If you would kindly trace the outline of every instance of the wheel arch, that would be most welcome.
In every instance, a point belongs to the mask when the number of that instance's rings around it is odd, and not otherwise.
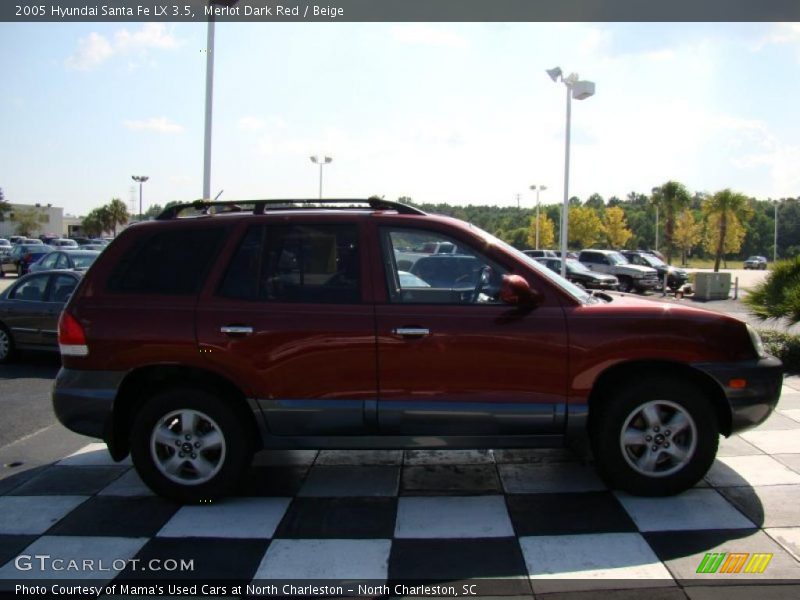
[[[653,360],[641,360],[637,361],[628,361],[611,366],[600,374],[595,381],[588,399],[588,418],[587,427],[591,430],[593,415],[597,414],[596,408],[610,398],[609,390],[632,379],[639,380],[651,377],[681,379],[694,385],[710,400],[716,416],[720,433],[726,436],[730,435],[732,426],[732,416],[730,407],[723,390],[712,377],[686,364],[671,361]]]
[[[233,407],[250,432],[254,449],[260,449],[261,439],[256,416],[250,408],[245,394],[239,387],[221,375],[201,368],[176,365],[152,365],[138,368],[128,373],[121,383],[114,402],[113,418],[106,439],[112,457],[116,460],[120,460],[129,454],[130,448],[130,436],[135,416],[144,404],[154,393],[177,387],[199,387],[217,394]]]

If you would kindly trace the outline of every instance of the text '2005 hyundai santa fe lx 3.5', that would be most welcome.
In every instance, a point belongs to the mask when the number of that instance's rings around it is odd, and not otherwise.
[[[505,243],[464,221],[428,214],[400,203],[374,200],[264,200],[178,205],[153,220],[129,227],[101,254],[68,302],[58,327],[63,366],[54,385],[53,402],[58,419],[75,432],[103,438],[115,460],[130,454],[139,475],[156,493],[188,503],[233,492],[256,451],[272,449],[504,448],[549,447],[588,440],[599,472],[611,486],[639,495],[672,495],[695,485],[715,459],[719,438],[765,421],[780,398],[782,363],[766,354],[757,333],[740,320],[699,309],[649,301],[622,294],[587,293]]]

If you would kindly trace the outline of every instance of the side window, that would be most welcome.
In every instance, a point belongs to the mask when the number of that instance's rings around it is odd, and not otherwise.
[[[390,299],[395,303],[488,304],[500,303],[499,294],[502,278],[506,270],[465,245],[437,232],[422,230],[381,228],[382,250]],[[454,253],[434,253],[434,249],[444,248],[456,249]]]
[[[581,262],[588,264],[598,264],[597,256],[593,253],[588,252],[584,252],[579,257]]]
[[[55,269],[65,269],[69,267],[69,262],[67,256],[63,253],[59,253],[57,259],[55,263]]]
[[[15,300],[30,301],[43,301],[49,275],[39,275],[30,278],[21,284],[11,293],[10,298]]]
[[[46,269],[50,269],[54,268],[55,263],[59,255],[56,253],[52,253],[45,258],[42,262],[42,267]]]
[[[299,224],[254,226],[249,229],[232,259],[219,290],[219,295],[230,298],[271,302],[312,303],[359,303],[361,298],[361,271],[357,225],[323,225]]]
[[[69,297],[72,293],[77,285],[77,279],[70,275],[64,275],[63,274],[53,276],[49,301],[62,303],[66,302]]]
[[[217,226],[179,230],[173,229],[159,231],[141,237],[129,248],[110,276],[108,286],[110,291],[116,292],[173,295],[189,295],[198,293],[207,273],[228,230],[227,227]]]

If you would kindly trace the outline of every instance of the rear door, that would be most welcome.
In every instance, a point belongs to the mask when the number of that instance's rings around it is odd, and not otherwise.
[[[377,396],[374,314],[364,276],[367,259],[361,228],[352,218],[335,223],[329,220],[285,221],[276,218],[250,221],[217,280],[205,291],[197,310],[197,336],[202,355],[220,371],[234,374],[261,409],[272,435],[347,435],[365,432],[364,414],[367,403],[375,403]]]
[[[41,329],[42,320],[46,317],[47,311],[45,300],[49,275],[45,274],[36,274],[18,283],[9,294],[8,299],[5,303],[3,319],[9,328],[15,341],[19,345],[35,346],[42,344]]]
[[[60,314],[70,296],[77,286],[78,277],[69,273],[50,274],[50,280],[45,300],[43,313],[39,324],[41,340],[44,345],[54,346],[58,345],[58,334],[57,327]]]
[[[438,231],[420,228],[379,227],[384,280],[389,302],[376,304],[380,395],[377,414],[381,433],[409,435],[522,435],[563,433],[567,368],[567,344],[565,318],[559,302],[552,294],[531,311],[503,304],[498,298],[503,275],[511,270],[485,254],[480,247],[457,241]],[[396,257],[432,242],[453,242],[459,247],[459,255],[431,257],[430,266],[411,271],[419,278],[406,284],[396,274]]]

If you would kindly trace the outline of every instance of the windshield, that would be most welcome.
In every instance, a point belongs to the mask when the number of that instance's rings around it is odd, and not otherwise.
[[[579,261],[575,259],[567,259],[567,268],[573,272],[584,273],[592,273],[592,271],[585,265]]]
[[[475,225],[469,224],[471,228],[483,238],[487,244],[497,246],[503,248],[528,265],[532,266],[541,276],[547,279],[565,291],[571,296],[583,303],[592,303],[598,301],[584,290],[570,282],[534,259],[507,243],[486,232]]]
[[[630,263],[623,255],[618,252],[609,252],[607,256],[612,265],[622,265]]]
[[[73,255],[73,261],[75,268],[81,269],[84,268],[88,268],[96,259],[98,255]]]
[[[657,257],[650,255],[640,255],[648,265],[652,267],[656,267],[667,266],[667,264],[663,261]]]

